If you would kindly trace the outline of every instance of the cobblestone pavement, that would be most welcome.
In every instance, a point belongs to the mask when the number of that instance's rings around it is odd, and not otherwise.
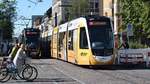
[[[69,63],[60,60],[52,59],[36,59],[32,60],[32,65],[36,67],[38,70],[39,74],[37,79],[32,82],[27,82],[23,80],[11,80],[5,83],[8,84],[150,84],[150,80],[149,75],[150,77],[150,73],[149,69],[139,68],[117,68],[113,69],[105,68],[88,68],[79,66]]]
[[[24,80],[11,80],[5,83],[8,84],[79,84],[78,82],[71,78],[67,76],[61,72],[55,69],[52,65],[53,65],[50,61],[50,59],[45,59],[41,60],[37,59],[35,59],[33,60],[31,65],[35,66],[37,69],[39,73],[38,78],[31,82],[28,82]]]

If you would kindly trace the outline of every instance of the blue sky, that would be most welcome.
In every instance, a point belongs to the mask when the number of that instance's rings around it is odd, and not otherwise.
[[[52,3],[52,0],[41,0],[44,2],[35,3],[37,4],[33,3],[32,3],[33,2],[37,2],[37,0],[33,0],[27,1],[29,0],[17,0],[17,12],[18,18],[23,17],[21,16],[28,18],[26,19],[31,19],[31,16],[34,15],[43,15],[46,11],[47,9],[51,7]],[[22,29],[26,27],[24,26],[18,25],[19,24],[27,24],[29,22],[30,23],[29,26],[31,25],[31,20],[30,22],[27,20],[22,21],[24,20],[18,20],[14,23],[17,24],[15,27],[16,27],[14,31],[14,35],[17,36],[20,34]],[[31,2],[30,1],[31,1],[33,1]]]

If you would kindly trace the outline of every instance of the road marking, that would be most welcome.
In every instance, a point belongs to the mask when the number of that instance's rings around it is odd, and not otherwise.
[[[85,83],[81,81],[78,79],[77,79],[74,77],[67,74],[58,68],[56,67],[53,68],[59,71],[69,77],[73,79],[82,84],[86,84]]]

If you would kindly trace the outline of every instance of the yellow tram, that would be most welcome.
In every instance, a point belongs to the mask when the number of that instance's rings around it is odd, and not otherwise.
[[[54,28],[51,37],[51,56],[54,58],[60,59],[65,61],[73,63],[79,65],[109,65],[113,64],[115,58],[114,49],[114,39],[112,23],[110,22],[112,22],[108,17],[102,16],[90,16],[86,17],[81,17],[68,22],[60,25]]]

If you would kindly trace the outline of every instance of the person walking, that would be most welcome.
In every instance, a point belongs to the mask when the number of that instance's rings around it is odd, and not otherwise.
[[[119,48],[119,50],[122,46],[124,49],[128,49],[129,47],[129,45],[127,41],[123,41],[123,42]]]

